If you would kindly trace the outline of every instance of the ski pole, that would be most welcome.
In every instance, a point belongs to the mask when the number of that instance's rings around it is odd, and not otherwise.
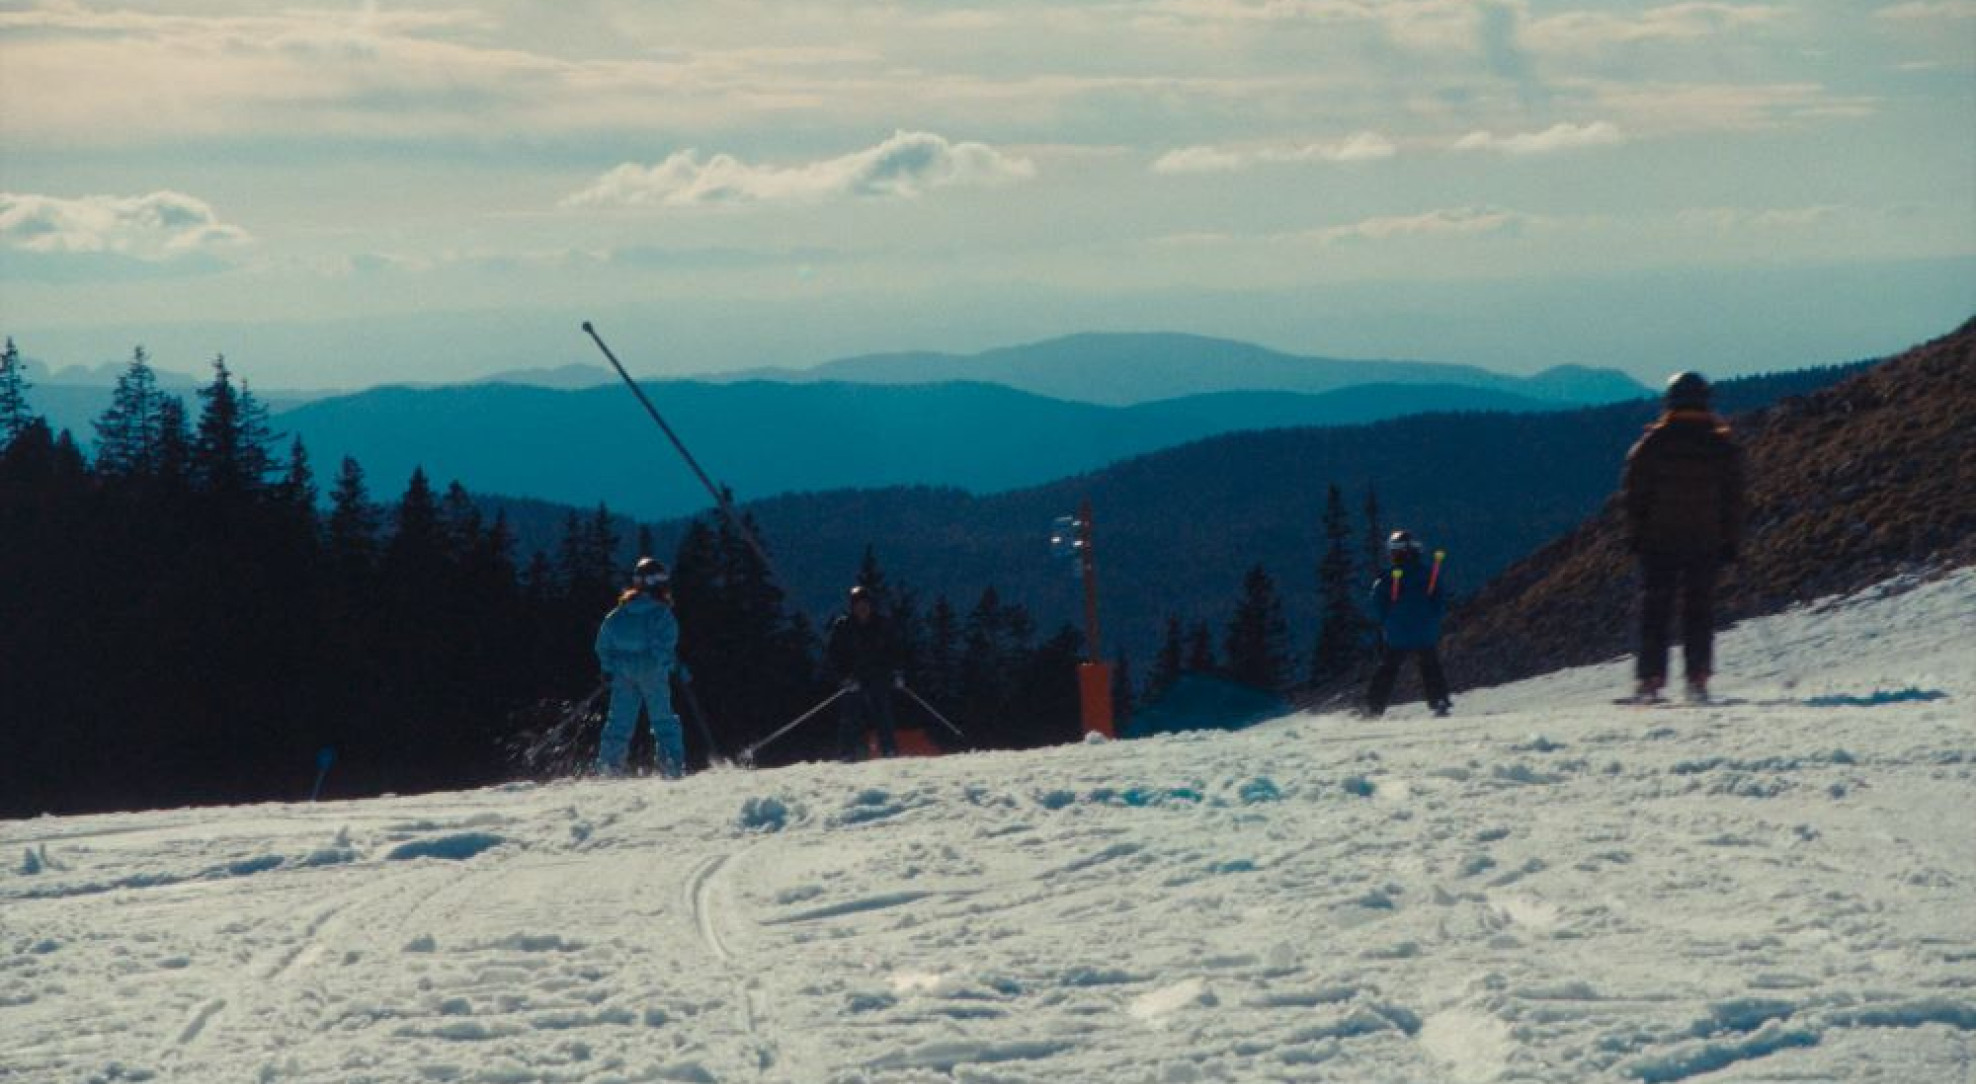
[[[963,740],[967,740],[965,733],[911,688],[902,682],[897,687],[939,722]]]
[[[690,679],[681,680],[681,689],[708,750],[709,764],[718,759],[720,755],[705,713],[701,706]]]
[[[524,761],[531,770],[539,770],[547,764],[553,772],[564,770],[559,762],[574,743],[573,734],[593,712],[596,704],[610,689],[610,678],[604,678],[584,697],[569,706],[555,725],[537,742],[523,751]]]
[[[593,340],[651,417],[655,421],[714,500],[721,513],[754,551],[774,580],[780,581],[765,548],[752,530],[736,511],[730,495],[714,483],[604,341],[588,320],[581,327]]]
[[[755,754],[762,748],[789,732],[816,715],[851,691],[851,687],[843,686],[822,701],[764,738],[745,747],[738,756],[739,762],[745,765],[752,765]]]
[[[1428,596],[1433,596],[1438,584],[1438,580],[1446,554],[1446,550],[1435,550],[1434,561],[1430,575],[1427,591]]]
[[[327,746],[319,751],[317,759],[318,771],[309,800],[313,803],[318,800],[323,784],[329,771],[335,762],[336,758],[336,749],[332,746]]]

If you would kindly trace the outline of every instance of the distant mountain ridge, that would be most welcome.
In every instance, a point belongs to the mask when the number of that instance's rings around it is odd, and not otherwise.
[[[1085,333],[965,355],[936,352],[883,353],[834,360],[808,369],[757,369],[708,379],[765,379],[800,382],[833,380],[880,384],[921,383],[962,380],[988,382],[1056,398],[1112,405],[1125,405],[1231,390],[1264,390],[1315,394],[1368,383],[1457,385],[1503,391],[1535,399],[1580,405],[1618,401],[1647,394],[1649,389],[1624,373],[1567,364],[1529,377],[1510,376],[1473,366],[1419,361],[1349,360],[1294,355],[1239,341],[1176,333]]]
[[[708,472],[745,499],[821,490],[907,485],[949,487],[984,493],[1035,485],[1163,448],[1236,430],[1355,424],[1426,411],[1541,411],[1556,405],[1498,390],[1448,385],[1367,385],[1316,395],[1236,391],[1118,408],[1059,400],[988,384],[887,385],[757,382],[725,384],[679,381],[642,385]],[[276,429],[299,436],[320,465],[354,456],[379,482],[395,486],[417,466],[436,478],[459,478],[474,490],[589,507],[599,503],[651,520],[705,508],[708,497],[626,390],[615,385],[572,390],[494,383],[421,389],[385,388],[308,402],[275,413]]]
[[[1028,488],[979,497],[949,487],[873,488],[801,494],[748,502],[798,607],[813,616],[830,613],[870,544],[893,582],[946,597],[964,613],[987,584],[1029,609],[1046,629],[1065,621],[1082,623],[1077,581],[1050,555],[1046,541],[1053,518],[1070,513],[1087,497],[1094,501],[1107,651],[1124,648],[1140,668],[1149,663],[1167,615],[1206,620],[1218,641],[1246,568],[1261,563],[1275,579],[1292,630],[1294,668],[1301,677],[1315,621],[1317,564],[1326,486],[1343,487],[1356,531],[1366,488],[1376,485],[1385,527],[1407,526],[1451,553],[1449,571],[1458,598],[1580,521],[1612,492],[1626,448],[1658,410],[1657,400],[1644,398],[1600,407],[1518,415],[1462,413],[1411,416],[1361,426],[1240,431],[1204,438]],[[1716,394],[1725,411],[1750,410],[1836,383],[1869,363],[1721,381]],[[656,525],[659,551],[670,553],[685,527],[678,522]]]

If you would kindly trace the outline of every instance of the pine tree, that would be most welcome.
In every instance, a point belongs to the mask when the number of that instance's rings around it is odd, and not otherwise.
[[[868,543],[865,548],[855,581],[857,585],[864,587],[873,600],[874,607],[879,612],[884,612],[889,590],[884,572],[880,566],[874,546]]]
[[[31,385],[26,379],[25,368],[13,339],[9,336],[5,342],[4,351],[0,351],[0,451],[4,451],[27,427],[36,416],[29,406],[25,393]]]
[[[556,573],[553,565],[545,553],[538,548],[520,574],[520,582],[527,605],[538,614],[546,614],[551,606],[556,595]]]
[[[1121,650],[1115,655],[1112,677],[1112,699],[1114,730],[1122,734],[1136,707],[1135,687],[1132,678],[1129,657]]]
[[[1319,626],[1312,655],[1309,681],[1314,685],[1324,685],[1353,676],[1363,659],[1369,625],[1359,608],[1357,580],[1351,553],[1351,531],[1341,490],[1334,484],[1329,487],[1323,525],[1326,551],[1318,566],[1319,600]]]
[[[1241,598],[1227,628],[1224,644],[1229,676],[1235,680],[1260,689],[1280,691],[1289,683],[1288,627],[1273,581],[1261,564],[1256,564],[1245,574]]]
[[[1020,652],[1027,647],[1025,634],[1031,631],[1026,614],[1017,607],[1005,606],[994,586],[987,587],[965,619],[962,631],[962,651],[958,663],[956,697],[966,730],[981,744],[1006,746],[1012,743],[1007,732],[1022,721],[1012,719],[1010,710],[1017,681]]]
[[[160,389],[144,348],[140,345],[113,388],[111,404],[95,422],[97,433],[97,470],[106,477],[115,479],[154,475],[157,471],[163,452],[164,402],[170,397]]]
[[[485,596],[491,596],[512,611],[522,606],[522,592],[516,560],[516,538],[503,509],[497,509],[493,522],[479,537],[469,552],[467,563],[467,581],[470,589]],[[511,612],[511,618],[520,616]]]
[[[236,389],[223,355],[214,359],[214,379],[197,392],[203,404],[194,433],[191,454],[192,479],[203,492],[227,497],[255,497],[264,493],[274,460],[268,449],[274,438],[265,409],[246,387]]]
[[[927,614],[924,661],[916,679],[925,696],[937,703],[951,704],[956,698],[959,681],[960,636],[959,617],[945,596],[938,596]]]
[[[478,507],[461,483],[455,480],[449,483],[441,503],[441,520],[450,549],[457,555],[467,555],[479,545],[482,536],[483,520]]]
[[[771,576],[769,567],[749,540],[749,532],[759,533],[749,517],[739,524],[723,516],[714,525],[698,519],[688,528],[674,562],[673,587],[681,633],[681,656],[692,670],[697,697],[715,724],[717,740],[729,750],[809,708],[818,696],[813,634],[807,623],[789,613],[784,595]],[[770,754],[782,759],[827,754],[832,742],[828,726],[789,736]]]
[[[601,594],[606,595],[614,594],[616,586],[624,577],[620,570],[619,550],[621,539],[616,530],[615,519],[605,504],[600,503],[587,522],[584,533],[584,551],[588,566],[587,570],[597,583],[604,585]]]
[[[1381,568],[1386,560],[1386,536],[1381,517],[1381,510],[1375,487],[1368,485],[1363,510],[1365,522],[1364,553],[1365,569],[1374,570]]]
[[[156,460],[156,476],[168,491],[181,492],[190,483],[192,456],[192,440],[184,403],[177,396],[165,395],[159,404],[158,449]]]
[[[1165,638],[1155,660],[1146,691],[1148,697],[1156,697],[1174,684],[1182,674],[1186,659],[1183,624],[1179,616],[1169,615],[1166,622]]]
[[[1083,732],[1078,667],[1083,657],[1083,635],[1074,625],[1064,624],[1050,638],[1030,648],[1033,630],[1015,643],[1011,657],[1014,679],[1006,695],[1006,706],[1000,717],[999,743],[1020,748],[1079,741]],[[1026,624],[1028,615],[1019,607],[1011,608]]]
[[[313,512],[318,496],[313,473],[303,441],[298,435],[291,442],[286,471],[275,492],[280,503],[292,509]]]
[[[318,557],[321,540],[319,536],[318,494],[313,471],[305,446],[299,436],[291,440],[286,468],[281,479],[272,489],[273,508],[276,519],[285,535],[284,543],[296,552],[306,549],[311,557]],[[318,576],[316,582],[328,582]]]
[[[1189,632],[1185,670],[1197,673],[1210,674],[1218,672],[1219,667],[1215,657],[1211,631],[1206,620],[1196,621]]]
[[[927,638],[924,620],[919,611],[917,594],[910,588],[902,586],[889,592],[882,614],[888,626],[902,674],[909,680],[916,680],[924,667],[927,649]]]
[[[374,566],[378,553],[381,512],[370,500],[361,466],[355,459],[345,456],[342,462],[331,497],[331,510],[326,523],[326,541],[331,558],[344,572],[346,578],[359,578]]]
[[[567,516],[556,562],[558,577],[566,601],[577,611],[601,613],[607,611],[617,595],[621,579],[616,554],[618,539],[608,508],[601,504],[587,519],[572,511]]]
[[[415,468],[394,514],[394,530],[385,547],[384,557],[388,571],[403,579],[402,586],[410,592],[421,593],[436,586],[431,582],[439,568],[443,567],[447,551],[447,539],[438,502],[423,468]]]

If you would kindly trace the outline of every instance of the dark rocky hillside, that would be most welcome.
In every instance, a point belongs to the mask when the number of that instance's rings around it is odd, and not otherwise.
[[[1843,383],[1731,419],[1748,453],[1751,511],[1743,561],[1724,576],[1721,619],[1726,622],[1773,612],[1825,595],[1861,589],[1906,571],[1961,567],[1976,561],[1976,319],[1954,333],[1890,359]],[[1456,685],[1485,685],[1613,657],[1631,650],[1636,609],[1633,559],[1625,550],[1617,502],[1609,500],[1596,516],[1509,568],[1456,613],[1445,652]]]

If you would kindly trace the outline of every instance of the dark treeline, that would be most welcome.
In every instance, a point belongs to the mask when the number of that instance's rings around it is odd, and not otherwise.
[[[336,798],[483,784],[515,775],[508,751],[598,680],[590,643],[634,553],[651,548],[650,535],[625,540],[608,509],[568,514],[558,546],[521,558],[504,515],[488,516],[457,481],[440,490],[416,470],[395,502],[376,501],[360,464],[347,458],[321,481],[300,440],[282,444],[261,404],[219,358],[194,407],[160,388],[140,347],[95,426],[95,455],[37,415],[12,340],[0,362],[0,772],[0,816],[308,797],[324,750],[337,754],[322,794]],[[857,577],[878,592],[915,689],[966,728],[973,747],[1025,747],[1076,738],[1078,633],[1067,627],[1042,637],[1027,612],[987,587],[967,609],[892,584],[870,554]],[[816,629],[792,612],[758,556],[727,523],[695,522],[672,555],[684,657],[722,752],[732,754],[827,695]],[[765,751],[762,764],[824,756],[832,749],[834,719],[820,719]],[[697,728],[688,726],[694,760],[707,758]],[[916,708],[900,704],[902,723],[916,722]]]

